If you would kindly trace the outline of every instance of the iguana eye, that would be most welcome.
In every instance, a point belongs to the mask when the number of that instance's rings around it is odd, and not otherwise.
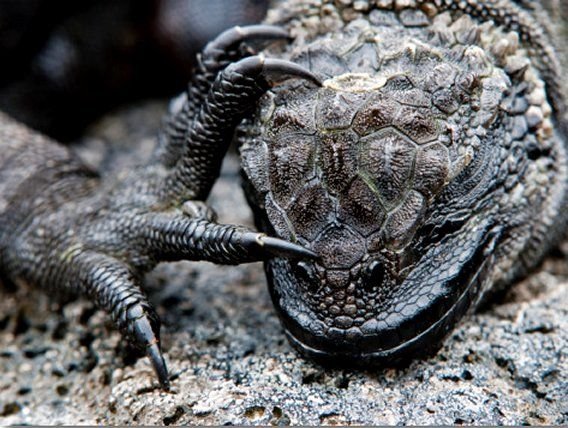
[[[383,264],[375,260],[370,263],[364,271],[363,286],[366,291],[371,291],[381,284],[384,280],[385,272]]]

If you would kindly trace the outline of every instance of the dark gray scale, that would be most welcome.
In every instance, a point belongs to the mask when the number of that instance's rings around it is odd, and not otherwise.
[[[378,195],[360,175],[352,180],[349,185],[340,196],[339,203],[338,218],[342,223],[351,225],[360,235],[366,237],[379,230],[386,219],[387,212]]]
[[[386,207],[392,207],[398,204],[410,185],[417,148],[416,144],[410,139],[393,128],[389,128],[370,135],[361,139],[359,172],[361,176],[367,179],[372,187],[376,189],[377,195]]]
[[[321,165],[323,177],[326,187],[330,193],[336,195],[344,191],[357,174],[358,142],[359,138],[357,134],[352,131],[340,131],[321,135],[320,141],[320,153]]]
[[[275,201],[279,203],[283,208],[287,208],[291,204],[293,199],[304,186],[306,181],[310,176],[314,176],[315,168],[316,145],[314,136],[302,134],[290,134],[277,137],[273,143],[271,141],[271,148],[268,161],[269,165],[269,175],[270,185]]]
[[[333,89],[324,88],[318,92],[318,97],[315,120],[318,127],[321,131],[331,131],[349,128],[351,125],[362,104],[366,101],[368,94],[354,93],[333,90]]]
[[[353,128],[359,135],[364,136],[381,130],[392,125],[401,107],[399,103],[394,100],[386,98],[383,94],[378,93],[376,94],[372,94],[368,102],[358,113],[353,122]]]

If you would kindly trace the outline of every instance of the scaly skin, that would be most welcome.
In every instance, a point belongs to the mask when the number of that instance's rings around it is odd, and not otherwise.
[[[437,349],[448,332],[467,312],[532,269],[565,232],[568,191],[565,87],[562,82],[560,64],[539,8],[534,2],[438,0],[351,2],[289,0],[269,15],[269,22],[288,27],[295,41],[269,53],[304,65],[323,81],[321,89],[295,81],[272,89],[261,101],[257,115],[240,129],[246,191],[260,229],[313,250],[322,258],[314,261],[268,260],[265,265],[273,301],[293,345],[304,353],[325,363],[359,365],[396,363]]]
[[[547,33],[533,16],[532,1],[400,1],[348,2],[288,0],[272,11],[270,21],[288,27],[295,40],[267,52],[281,61],[253,57],[239,61],[240,30],[221,37],[203,55],[195,81],[165,124],[153,163],[144,168],[100,180],[66,151],[3,117],[2,143],[8,150],[1,154],[0,264],[4,278],[35,283],[45,289],[83,292],[112,315],[118,327],[149,354],[163,385],[167,387],[167,373],[159,351],[157,319],[138,288],[140,275],[161,260],[202,259],[231,264],[265,258],[270,291],[291,342],[304,353],[323,361],[355,364],[390,363],[434,350],[459,319],[495,290],[502,289],[535,265],[566,229],[567,179],[565,93],[559,78],[561,70]],[[270,239],[230,226],[215,225],[209,209],[200,202],[208,195],[235,127],[268,88],[271,78],[281,74],[302,77],[275,87],[262,99],[257,113],[239,129],[247,193],[261,229],[281,239]],[[280,30],[261,27],[256,34],[260,39],[284,37]]]
[[[159,144],[150,164],[112,176],[100,177],[86,167],[67,149],[33,132],[0,112],[0,273],[3,280],[30,283],[52,293],[81,293],[110,314],[115,324],[129,340],[147,353],[164,389],[170,384],[159,344],[159,320],[140,288],[142,274],[162,261],[189,260],[205,260],[217,263],[234,264],[262,260],[269,256],[311,258],[315,255],[299,246],[236,226],[216,224],[214,212],[203,203],[219,173],[220,166],[236,126],[275,79],[298,78],[318,82],[309,72],[292,63],[253,56],[241,59],[240,48],[242,41],[280,39],[288,37],[282,29],[268,26],[253,26],[229,30],[207,46],[200,58],[200,64],[187,96],[179,109],[172,111],[159,137]]]

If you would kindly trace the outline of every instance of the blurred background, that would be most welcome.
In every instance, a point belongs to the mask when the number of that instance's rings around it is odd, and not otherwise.
[[[77,138],[88,124],[110,109],[131,102],[150,97],[168,97],[180,92],[185,88],[194,64],[195,55],[209,41],[225,29],[235,25],[257,23],[265,17],[269,0],[0,0],[0,109],[33,128],[63,142]]]

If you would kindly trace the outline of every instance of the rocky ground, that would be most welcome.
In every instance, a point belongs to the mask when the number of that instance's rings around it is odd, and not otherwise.
[[[163,321],[163,344],[174,379],[171,393],[159,390],[149,363],[126,346],[103,313],[81,299],[61,308],[35,289],[0,290],[0,425],[23,424],[138,424],[149,425],[212,424],[312,425],[319,424],[490,424],[568,424],[568,242],[527,279],[513,287],[503,301],[462,322],[435,357],[413,363],[407,368],[364,372],[324,369],[297,356],[287,343],[268,296],[261,264],[225,268],[205,263],[180,263],[161,266],[147,277],[147,290]],[[137,159],[130,155],[128,162],[144,159],[152,145],[151,135],[159,120],[162,104],[152,104],[112,116],[93,128],[80,150],[91,163],[115,169],[125,159],[118,155],[134,141],[140,142]],[[211,199],[223,221],[250,224],[250,215],[239,189],[236,158],[229,158]],[[104,150],[108,141],[115,142],[112,152]]]

